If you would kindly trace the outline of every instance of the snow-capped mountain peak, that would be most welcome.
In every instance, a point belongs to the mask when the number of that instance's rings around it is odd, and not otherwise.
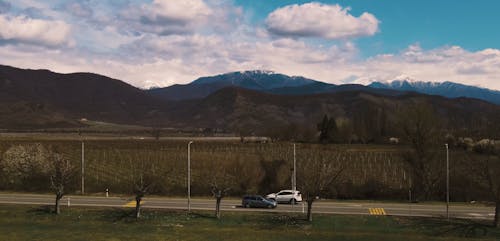
[[[404,91],[410,91],[433,95],[439,95],[450,98],[467,97],[475,98],[485,100],[493,103],[500,104],[500,91],[498,91],[472,86],[451,82],[448,81],[442,82],[418,81],[404,76],[406,78],[399,78],[390,82],[373,82],[368,86],[375,88],[390,89]]]
[[[291,87],[295,87],[315,83],[316,81],[302,77],[291,77],[283,74],[275,73],[274,71],[266,70],[252,70],[248,71],[242,71],[234,72],[213,76],[199,78],[191,83],[195,85],[206,84],[211,84],[219,86],[217,87],[230,86],[234,86],[256,90],[267,90],[276,88]]]
[[[399,75],[394,78],[395,81],[405,81],[411,83],[416,82],[420,82],[420,81],[415,79],[410,76],[406,75]]]

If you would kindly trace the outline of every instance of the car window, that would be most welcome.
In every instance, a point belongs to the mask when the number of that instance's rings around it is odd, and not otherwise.
[[[278,195],[290,195],[293,193],[289,192],[280,192],[282,193],[278,193]]]

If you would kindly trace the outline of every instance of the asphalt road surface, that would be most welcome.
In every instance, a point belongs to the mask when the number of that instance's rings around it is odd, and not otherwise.
[[[415,216],[426,217],[446,217],[446,208],[445,203],[419,204],[376,202],[336,201],[319,200],[314,203],[313,208],[313,213],[338,214],[361,215]],[[135,201],[133,197],[118,197],[80,196],[65,196],[60,203],[65,206],[118,207],[128,208],[135,207]],[[449,209],[450,217],[455,218],[482,219],[492,220],[494,217],[494,207],[490,207],[479,204],[451,204]],[[233,199],[222,199],[221,210],[240,211],[275,212],[288,213],[299,213],[304,212],[307,208],[306,203],[299,203],[295,205],[285,204],[279,204],[277,208],[273,209],[245,208],[241,207],[241,200]],[[50,205],[53,205],[55,196],[51,195],[27,194],[5,194],[0,194],[0,204]],[[174,209],[187,210],[187,198],[147,198],[146,196],[143,200],[143,208],[166,209]],[[215,204],[215,199],[209,199],[191,198],[191,210],[214,210]]]

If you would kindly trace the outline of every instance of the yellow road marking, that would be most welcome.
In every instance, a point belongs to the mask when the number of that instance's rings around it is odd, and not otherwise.
[[[124,207],[134,207],[136,206],[136,202],[135,200],[133,201],[128,202],[124,205],[122,206]],[[141,205],[144,204],[144,201],[141,201]]]
[[[370,215],[386,215],[386,213],[384,209],[382,208],[369,208],[369,211]]]

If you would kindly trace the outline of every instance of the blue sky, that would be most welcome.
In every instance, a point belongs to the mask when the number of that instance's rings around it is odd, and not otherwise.
[[[260,0],[249,1],[239,0],[113,0],[109,1],[91,0],[20,0],[12,1],[0,0],[0,63],[25,68],[45,68],[60,72],[95,72],[124,80],[138,87],[167,86],[176,83],[187,83],[201,76],[251,69],[265,69],[292,75],[300,75],[332,83],[369,83],[373,81],[390,81],[396,79],[405,79],[429,81],[451,81],[496,89],[500,89],[500,32],[497,25],[500,21],[500,1],[490,0],[462,1],[442,0],[398,1],[376,0],[302,1],[282,0],[278,1]]]
[[[487,48],[500,48],[500,31],[496,30],[500,21],[500,1],[492,0],[461,1],[451,0],[421,0],[417,1],[403,0],[394,1],[388,0],[348,0],[336,1],[320,1],[326,4],[338,4],[351,7],[351,13],[357,16],[365,12],[373,13],[380,21],[380,31],[372,37],[354,40],[363,47],[363,54],[368,56],[388,52],[393,52],[403,49],[412,44],[418,43],[423,47],[428,49],[448,45],[457,45],[469,50],[479,50]],[[295,1],[291,0],[269,1],[257,1],[237,0],[236,3],[251,12],[251,20],[256,24],[262,24],[268,14],[277,8],[292,4],[303,4],[311,1]]]

